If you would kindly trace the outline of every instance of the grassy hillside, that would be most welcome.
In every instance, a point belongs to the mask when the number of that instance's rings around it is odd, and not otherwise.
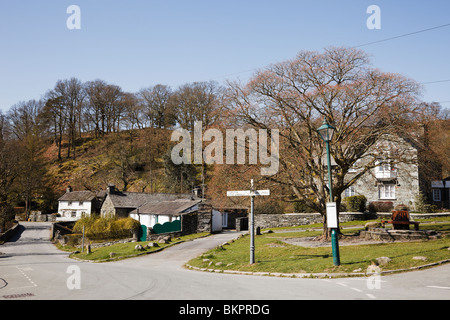
[[[45,152],[45,157],[48,162],[48,176],[55,193],[62,195],[69,184],[75,190],[104,190],[109,182],[115,184],[120,190],[154,192],[168,192],[175,191],[176,186],[170,185],[170,181],[166,181],[163,157],[169,148],[171,131],[162,129],[145,129],[114,133],[96,138],[91,135],[87,134],[77,140],[75,157],[67,158],[67,142],[62,144],[62,161],[57,160],[58,149],[55,144],[50,145]]]

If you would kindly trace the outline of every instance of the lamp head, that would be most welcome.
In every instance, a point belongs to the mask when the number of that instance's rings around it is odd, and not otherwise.
[[[322,126],[317,129],[317,130],[321,137],[325,142],[328,142],[332,140],[334,133],[335,129],[336,128],[328,124],[328,123],[325,117],[323,124],[322,125]]]

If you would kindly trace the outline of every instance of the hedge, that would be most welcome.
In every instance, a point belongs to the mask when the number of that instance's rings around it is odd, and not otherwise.
[[[83,233],[83,225],[85,228],[85,233],[86,237],[94,240],[115,239],[130,237],[139,229],[140,223],[136,220],[129,217],[127,218],[101,217],[93,217],[85,217],[77,221],[74,227],[73,231],[79,233]]]
[[[352,212],[364,212],[366,208],[366,206],[367,200],[365,196],[361,195],[357,195],[355,196],[351,196],[344,199],[347,209],[347,211]]]

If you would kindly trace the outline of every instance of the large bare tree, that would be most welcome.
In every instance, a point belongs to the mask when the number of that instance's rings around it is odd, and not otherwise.
[[[281,185],[288,186],[291,191],[286,197],[292,200],[300,201],[324,216],[324,232],[326,236],[326,203],[329,199],[326,158],[324,156],[325,146],[317,131],[324,119],[336,129],[331,146],[331,154],[336,164],[333,168],[333,200],[340,204],[342,192],[350,186],[360,177],[375,166],[385,150],[378,150],[376,156],[372,151],[381,137],[394,137],[404,129],[405,123],[413,121],[415,114],[416,100],[420,89],[417,83],[398,74],[386,73],[371,67],[368,57],[363,51],[347,48],[336,48],[332,47],[320,52],[302,51],[294,59],[275,64],[256,73],[247,84],[230,83],[230,110],[233,117],[238,120],[237,125],[245,125],[257,128],[280,130],[280,169],[278,174],[266,178]],[[364,164],[350,180],[347,173],[361,157],[366,157]]]

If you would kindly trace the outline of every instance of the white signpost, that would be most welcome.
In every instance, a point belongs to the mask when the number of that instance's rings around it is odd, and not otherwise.
[[[226,195],[230,197],[241,196],[251,196],[251,203],[250,226],[250,234],[251,238],[250,247],[250,265],[255,263],[255,239],[254,216],[254,200],[255,196],[270,196],[270,190],[254,190],[253,184],[253,180],[251,180],[251,190],[237,191],[228,191]]]
[[[327,227],[331,229],[334,228],[338,228],[338,222],[337,213],[336,202],[328,202],[326,205],[327,223]]]

